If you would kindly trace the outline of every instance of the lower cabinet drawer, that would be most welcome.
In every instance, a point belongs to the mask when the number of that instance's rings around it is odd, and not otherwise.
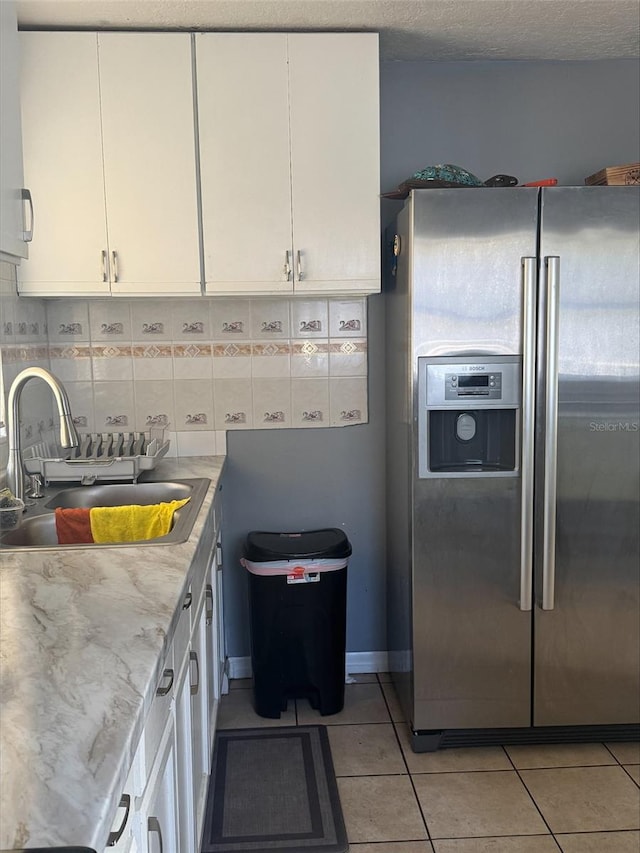
[[[151,771],[154,759],[158,751],[161,738],[171,712],[176,682],[176,675],[174,663],[173,646],[172,644],[165,659],[162,671],[156,686],[151,708],[144,727],[142,744],[141,767],[142,775],[147,776]]]

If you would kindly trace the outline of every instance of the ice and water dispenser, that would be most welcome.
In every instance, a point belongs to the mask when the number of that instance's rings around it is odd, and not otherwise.
[[[470,358],[466,357],[419,357],[418,362],[418,473],[420,477],[516,476],[519,471],[519,430],[521,403],[521,360],[519,356],[507,356]]]

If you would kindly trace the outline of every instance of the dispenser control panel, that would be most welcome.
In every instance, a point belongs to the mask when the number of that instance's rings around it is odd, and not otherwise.
[[[473,397],[485,398],[499,401],[502,397],[502,371],[493,371],[491,372],[451,373],[445,374],[445,399],[449,400]]]
[[[521,360],[519,356],[494,356],[475,358],[463,357],[445,358],[419,358],[418,372],[419,394],[423,406],[460,409],[484,407],[517,408],[521,405]]]

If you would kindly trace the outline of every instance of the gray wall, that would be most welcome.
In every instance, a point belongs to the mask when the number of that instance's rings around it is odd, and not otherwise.
[[[520,183],[555,177],[561,185],[583,185],[585,177],[606,166],[637,162],[640,158],[640,85],[639,62],[630,60],[590,62],[537,62],[383,63],[381,75],[381,183],[383,192],[391,190],[423,166],[450,162],[469,170],[482,180],[499,173],[516,176]],[[385,221],[393,217],[399,203],[386,201],[382,204]]]
[[[381,68],[381,190],[391,190],[421,167],[439,163],[453,163],[468,169],[483,180],[497,173],[511,174],[524,182],[555,176],[561,185],[582,185],[586,176],[605,166],[640,161],[640,63],[633,61],[549,63],[520,62],[420,63],[384,63]],[[384,379],[383,297],[369,298],[369,354],[370,424],[363,426],[325,430],[230,433],[228,437],[228,464],[224,490],[226,522],[225,593],[230,656],[249,655],[246,579],[238,563],[244,537],[250,529],[299,530],[328,526],[344,527],[355,549],[349,565],[347,649],[351,651],[386,650],[385,610]],[[393,219],[401,203],[382,200],[383,226]]]

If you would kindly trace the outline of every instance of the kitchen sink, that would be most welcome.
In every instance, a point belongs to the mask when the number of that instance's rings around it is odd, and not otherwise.
[[[43,504],[28,508],[19,527],[5,533],[0,539],[0,546],[4,549],[52,549],[139,546],[182,543],[187,540],[192,530],[210,482],[207,478],[188,479],[140,483],[101,484],[59,489]],[[162,537],[131,542],[58,545],[55,521],[55,508],[88,508],[100,506],[145,505],[184,499],[190,497],[190,501],[174,513],[172,528],[168,534]]]

